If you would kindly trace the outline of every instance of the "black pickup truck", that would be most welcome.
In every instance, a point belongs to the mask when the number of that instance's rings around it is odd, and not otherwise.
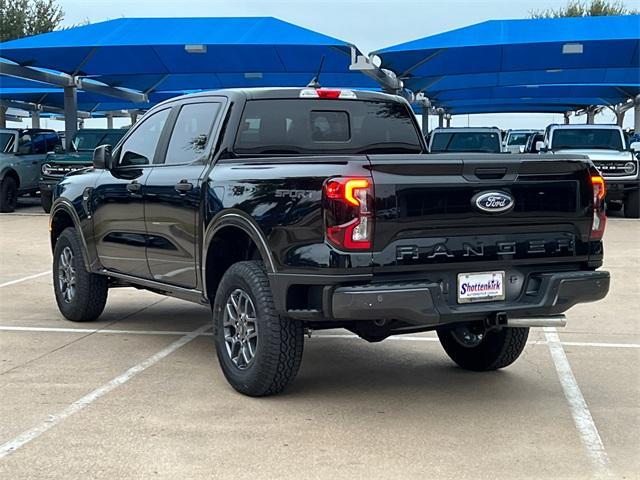
[[[456,154],[426,154],[426,146],[408,103],[399,97],[371,92],[309,88],[225,90],[179,97],[153,107],[114,148],[102,146],[94,152],[94,169],[70,173],[55,189],[50,221],[55,297],[63,315],[71,321],[93,321],[103,312],[109,287],[133,286],[211,306],[217,355],[225,376],[236,390],[255,397],[279,392],[294,378],[301,363],[305,331],[343,327],[374,343],[390,335],[436,330],[445,351],[460,367],[478,371],[495,370],[513,363],[523,350],[530,326],[564,326],[564,312],[575,304],[604,298],[609,288],[609,272],[596,270],[602,265],[605,218],[603,211],[604,182],[589,161],[575,156]]]

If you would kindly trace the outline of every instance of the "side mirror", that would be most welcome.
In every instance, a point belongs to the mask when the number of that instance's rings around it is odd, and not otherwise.
[[[640,152],[640,141],[636,141],[636,142],[631,143],[630,148],[631,151],[636,152]]]
[[[94,150],[93,155],[93,167],[97,169],[102,169],[111,170],[112,164],[111,145],[101,145]]]
[[[535,145],[536,150],[540,152],[542,151],[546,151],[545,145],[544,141],[537,141]]]

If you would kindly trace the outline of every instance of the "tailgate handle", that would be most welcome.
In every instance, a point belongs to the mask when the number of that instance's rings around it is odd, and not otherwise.
[[[501,179],[505,176],[507,172],[507,168],[477,168],[474,172],[475,176],[480,179],[489,180],[494,180]]]

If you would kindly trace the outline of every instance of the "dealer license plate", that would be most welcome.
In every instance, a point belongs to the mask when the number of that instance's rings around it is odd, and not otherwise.
[[[466,303],[487,301],[504,300],[505,296],[504,279],[505,275],[505,271],[497,271],[493,272],[484,272],[464,273],[458,274],[457,289],[457,299],[458,303]]]

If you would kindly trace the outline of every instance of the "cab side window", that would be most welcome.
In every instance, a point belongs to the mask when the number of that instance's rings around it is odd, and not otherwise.
[[[142,120],[140,124],[122,146],[119,166],[140,166],[152,164],[158,142],[171,109],[168,108],[161,111],[157,112]]]
[[[33,146],[32,135],[25,133],[21,133],[18,140],[18,154],[21,154],[25,155],[29,154],[33,154]]]
[[[182,107],[176,121],[167,150],[165,164],[181,164],[190,163],[200,158],[204,154],[212,130],[212,126],[217,115],[220,109],[220,103],[197,103],[193,104],[187,104]]]

